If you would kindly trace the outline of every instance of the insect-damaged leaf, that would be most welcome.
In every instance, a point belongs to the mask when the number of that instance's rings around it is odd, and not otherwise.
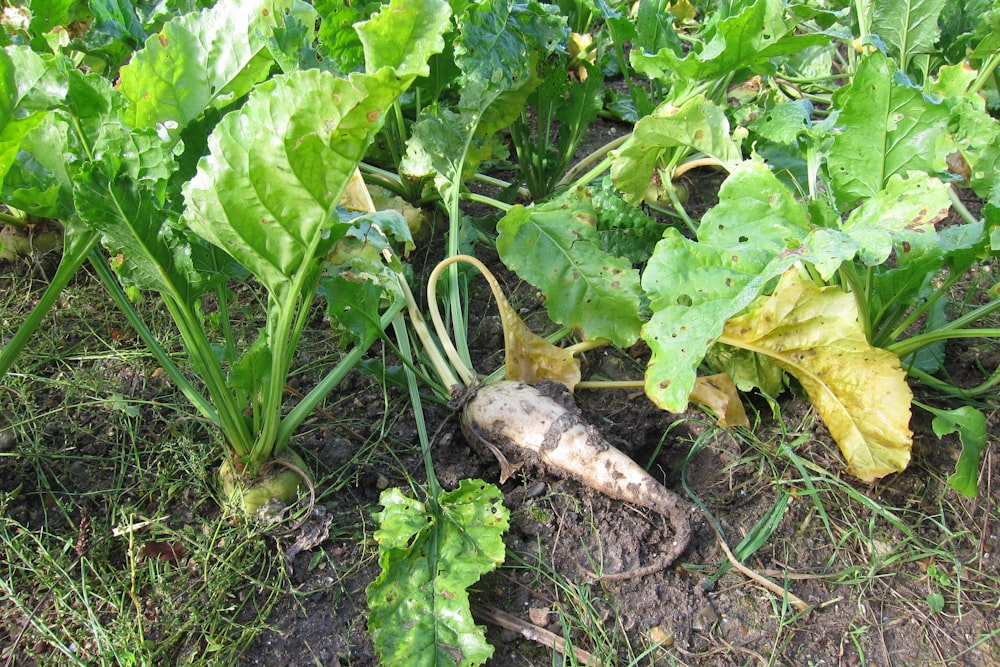
[[[554,321],[577,329],[587,339],[606,338],[621,346],[631,345],[638,337],[640,328],[639,305],[640,295],[638,270],[633,269],[629,260],[612,255],[603,248],[597,222],[598,214],[587,191],[576,188],[553,200],[527,208],[515,205],[498,224],[497,250],[505,264],[545,294],[548,312]]]
[[[867,482],[905,468],[909,460],[912,434],[908,427],[912,395],[898,358],[889,352],[869,345],[858,323],[858,310],[853,296],[835,287],[818,287],[810,281],[802,279],[796,267],[783,274],[773,294],[759,299],[746,313],[727,322],[719,342],[765,354],[800,382],[842,451],[851,473]]]
[[[457,665],[467,666],[480,665],[492,655],[493,649],[485,640],[483,628],[475,625],[470,610],[467,588],[504,560],[505,548],[501,537],[508,527],[508,513],[502,504],[502,494],[496,487],[478,480],[463,480],[458,488],[426,503],[405,497],[398,489],[387,489],[379,499],[385,510],[376,515],[380,525],[374,536],[379,544],[380,575],[366,590],[369,606],[369,628],[384,665],[414,667]]]

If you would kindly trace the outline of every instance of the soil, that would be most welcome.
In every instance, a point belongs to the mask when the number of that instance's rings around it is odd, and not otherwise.
[[[794,396],[774,406],[752,397],[748,404],[757,437],[716,427],[705,413],[668,414],[655,408],[643,395],[625,391],[579,391],[575,398],[582,411],[608,440],[648,468],[665,485],[690,501],[694,537],[674,567],[647,577],[612,583],[592,579],[586,571],[620,572],[655,561],[672,536],[660,516],[593,493],[574,482],[541,475],[516,476],[502,486],[511,515],[506,566],[482,579],[471,596],[479,609],[496,609],[570,639],[582,649],[650,665],[1000,665],[998,527],[1000,412],[987,405],[989,440],[977,499],[962,498],[945,484],[961,448],[957,436],[936,437],[926,414],[915,409],[913,462],[906,471],[865,487],[846,476],[836,445],[807,402]],[[266,620],[269,626],[243,653],[245,665],[377,665],[366,627],[365,588],[378,573],[372,533],[380,489],[424,480],[414,421],[401,388],[387,387],[372,375],[352,373],[335,395],[336,414],[322,413],[305,426],[294,444],[316,473],[320,507],[334,527],[291,559],[286,589]],[[101,414],[81,414],[66,408],[44,426],[47,451],[22,451],[8,428],[16,419],[4,408],[0,424],[0,492],[21,491],[6,507],[11,519],[73,538],[85,513],[94,524],[112,525],[99,492],[115,486],[104,460],[115,451],[116,438],[103,427]],[[498,466],[473,452],[448,407],[429,406],[426,414],[437,475],[447,489],[470,477],[498,483]],[[138,426],[149,441],[166,437],[179,415],[156,407],[177,399],[169,384],[150,370],[122,362],[96,369],[126,397],[147,399]],[[484,623],[495,654],[488,664],[498,667],[563,664],[552,651],[494,623]],[[742,560],[748,568],[773,580],[809,605],[802,612],[728,565],[722,544],[736,551],[766,516],[775,518],[773,533]],[[498,319],[485,291],[474,304],[472,340],[480,372],[494,369],[503,343]],[[96,336],[128,328],[100,306],[75,304],[56,312],[47,327],[77,330],[85,319]],[[596,351],[584,356],[585,376],[639,378],[645,357],[639,348],[631,353]],[[498,271],[512,301],[537,331],[547,325],[538,294],[506,271],[484,247],[476,253]],[[28,473],[39,456],[50,457],[66,446],[71,419],[73,447],[84,456],[63,467],[57,456],[45,464],[61,487],[46,490]],[[209,524],[220,519],[210,502],[198,503],[182,494],[171,502],[172,521]],[[719,179],[712,173],[691,176],[692,207],[708,206]],[[0,655],[17,642],[15,611],[0,603]],[[952,375],[977,374],[977,357],[964,346],[954,347]],[[336,346],[320,313],[310,328],[308,346]],[[59,515],[46,510],[53,494],[69,507],[77,525],[58,525]],[[23,646],[7,664],[44,664],[35,647]],[[61,406],[58,386],[38,390],[34,400]],[[55,375],[74,372],[53,358],[33,371]],[[293,388],[303,392],[317,379],[315,371],[302,370]],[[140,342],[122,333],[118,348],[142,350]],[[286,550],[298,535],[268,541],[273,549]],[[98,293],[97,282],[84,272],[77,284]],[[928,595],[943,594],[943,608],[933,610]],[[609,637],[610,649],[587,644],[595,637]],[[594,133],[594,143],[604,143],[613,129]],[[95,341],[64,341],[84,351]],[[373,349],[368,358],[384,360],[384,350]],[[233,595],[262,595],[257,586]],[[635,659],[650,641],[660,646]]]

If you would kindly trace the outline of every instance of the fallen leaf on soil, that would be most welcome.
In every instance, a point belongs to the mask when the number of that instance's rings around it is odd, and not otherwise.
[[[293,543],[283,551],[286,559],[290,564],[299,552],[308,551],[318,546],[328,539],[330,526],[334,517],[327,515],[325,506],[318,505],[313,508],[308,519],[299,527]]]
[[[150,559],[159,560],[169,562],[176,562],[187,554],[187,548],[179,541],[170,542],[160,541],[146,543],[139,551],[138,554],[139,560]]]

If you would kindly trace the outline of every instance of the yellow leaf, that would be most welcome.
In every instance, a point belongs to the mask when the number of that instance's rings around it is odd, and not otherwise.
[[[365,213],[374,213],[376,209],[359,168],[356,167],[341,198],[340,204],[349,210]]]
[[[531,331],[509,304],[501,291],[495,294],[503,325],[505,342],[505,379],[516,380],[532,385],[544,380],[560,382],[572,391],[581,378],[579,361],[567,350],[554,345]]]
[[[728,321],[719,342],[766,355],[800,382],[844,455],[849,472],[866,482],[903,470],[909,461],[913,433],[908,428],[912,395],[898,358],[890,352],[870,346],[859,324],[857,307],[853,296],[836,287],[819,287],[802,277],[794,267],[783,274],[773,294],[757,300],[746,314]]]
[[[710,376],[700,376],[696,378],[695,384],[689,396],[691,401],[699,404],[711,410],[717,417],[719,425],[725,428],[733,426],[743,426],[749,428],[750,424],[736,386],[727,372]]]

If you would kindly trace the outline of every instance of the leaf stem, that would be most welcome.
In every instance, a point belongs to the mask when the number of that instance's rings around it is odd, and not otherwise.
[[[900,357],[905,357],[933,343],[950,339],[967,338],[995,338],[1000,337],[1000,328],[952,328],[950,324],[940,329],[915,336],[884,348]],[[985,312],[990,312],[1000,307],[1000,299],[987,305],[992,306]]]
[[[16,227],[20,227],[25,225],[29,222],[26,218],[14,215],[4,211],[0,211],[0,223],[5,223],[10,224]]]
[[[485,195],[471,192],[466,192],[461,195],[462,199],[469,201],[485,204],[497,209],[505,213],[511,210],[513,206],[499,201]]]
[[[948,187],[948,193],[952,206],[959,215],[969,224],[976,224],[980,221],[974,217],[965,205],[958,193],[954,187]]]
[[[53,277],[39,300],[0,353],[0,378],[6,373],[26,346],[28,342],[57,301],[62,291],[68,284],[82,264],[90,256],[92,262],[102,258],[95,249],[100,237],[99,233],[89,230],[74,232],[67,229],[64,233],[64,253]]]
[[[1000,51],[995,51],[981,68],[977,77],[970,88],[970,93],[977,94],[984,88],[987,82],[997,70],[1000,65]]]
[[[439,379],[447,389],[460,384],[468,385],[474,379],[474,375],[455,353],[455,357],[461,363],[453,369],[449,365],[431,334],[421,313],[410,288],[403,274],[397,274],[398,283],[403,294],[412,326],[421,342],[433,368]],[[451,344],[445,329],[442,336],[440,332],[442,346],[446,347]],[[461,380],[455,373],[461,373]]]
[[[487,281],[495,298],[499,302],[505,301],[505,297],[494,275],[481,261],[469,255],[457,254],[446,258],[437,264],[428,279],[427,290],[428,310],[433,324],[447,355],[458,373],[462,376],[466,385],[470,384],[475,378],[475,373],[464,363],[447,335],[447,330],[442,319],[437,305],[436,286],[441,273],[447,268],[459,262],[470,264],[477,268]]]
[[[410,365],[404,365],[404,372],[407,378],[407,385],[421,447],[423,461],[427,477],[428,489],[428,496],[432,499],[437,499],[441,495],[442,489],[434,471],[433,460],[422,407],[422,403],[414,374]],[[397,314],[391,321],[402,358],[411,362],[413,361],[408,334],[405,324],[401,317]],[[412,323],[412,309],[411,311],[411,325]],[[425,347],[428,342],[424,341]]]
[[[315,387],[306,394],[281,422],[278,428],[276,439],[276,443],[283,444],[288,442],[296,429],[330,392],[342,381],[349,371],[357,365],[376,339],[372,338],[358,342]],[[388,328],[392,321],[404,306],[403,302],[395,301],[380,318],[382,331]]]
[[[605,144],[583,158],[567,171],[565,175],[556,183],[556,189],[569,185],[574,186],[586,185],[610,167],[611,162],[608,154],[622,145],[632,136],[631,132]],[[591,168],[594,163],[598,163],[595,167]]]
[[[172,381],[205,419],[220,428],[223,426],[215,407],[187,379],[137,313],[115,277],[102,254],[94,249],[89,260],[115,303]]]

